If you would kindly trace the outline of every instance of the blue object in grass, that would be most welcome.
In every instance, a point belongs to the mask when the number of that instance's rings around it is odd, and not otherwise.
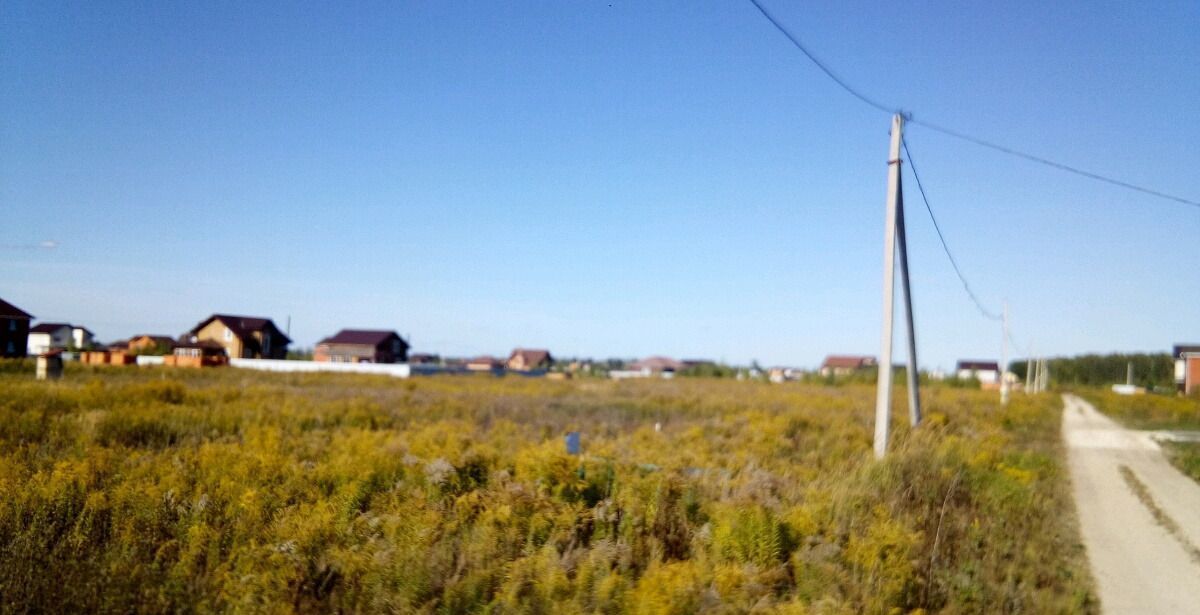
[[[565,440],[566,450],[567,454],[574,455],[580,454],[581,446],[581,439],[580,432],[574,431],[566,433]]]

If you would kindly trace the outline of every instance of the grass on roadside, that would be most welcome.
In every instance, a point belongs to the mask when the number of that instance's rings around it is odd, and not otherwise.
[[[1125,396],[1102,390],[1088,390],[1079,394],[1094,404],[1096,408],[1129,428],[1143,430],[1188,431],[1200,431],[1200,397],[1194,395],[1186,397],[1149,394],[1145,395]],[[1162,442],[1162,449],[1171,463],[1193,479],[1200,481],[1200,442]]]
[[[1078,394],[1093,404],[1097,409],[1130,428],[1141,430],[1200,430],[1200,396],[1171,396],[1154,394],[1134,395],[1121,395],[1101,389],[1082,390]]]

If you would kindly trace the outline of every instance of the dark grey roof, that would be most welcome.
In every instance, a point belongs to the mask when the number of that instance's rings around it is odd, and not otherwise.
[[[268,318],[221,314],[215,314],[202,321],[190,331],[193,335],[213,320],[219,320],[235,333],[234,334],[243,339],[248,338],[250,333],[263,331],[269,326],[280,337],[289,344],[292,340],[285,334]]]
[[[343,329],[333,336],[323,339],[318,343],[325,344],[338,344],[361,345],[377,346],[393,337],[398,339],[407,345],[404,341],[395,331],[389,330],[373,330]]]
[[[34,317],[2,299],[0,299],[0,317],[12,319],[31,319]]]
[[[999,371],[999,366],[997,362],[992,361],[970,360],[964,360],[957,363],[957,370],[988,371]]]
[[[40,323],[30,329],[30,333],[52,333],[60,329],[65,328],[71,329],[71,325],[66,323]]]

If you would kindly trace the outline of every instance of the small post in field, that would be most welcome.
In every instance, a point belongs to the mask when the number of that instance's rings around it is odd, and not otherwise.
[[[1000,370],[1000,395],[1001,405],[1007,405],[1009,393],[1007,376],[1007,361],[1009,330],[1008,315],[1008,305],[1006,300],[1003,305],[1002,319],[1003,323],[1002,340],[1002,350]]]

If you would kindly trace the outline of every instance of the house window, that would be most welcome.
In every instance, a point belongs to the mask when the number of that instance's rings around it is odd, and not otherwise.
[[[16,320],[9,320],[9,330],[12,331],[16,331]]]
[[[226,328],[224,332],[224,340],[227,341],[232,341],[233,337],[233,333],[231,329],[227,328]]]
[[[12,354],[15,352],[14,342],[10,341],[7,344],[7,353]]]

